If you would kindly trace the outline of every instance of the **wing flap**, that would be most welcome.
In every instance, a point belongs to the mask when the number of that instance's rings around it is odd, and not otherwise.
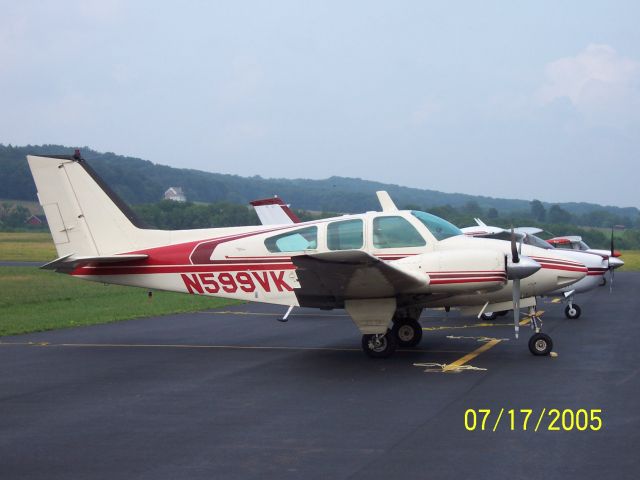
[[[344,306],[344,300],[355,299],[382,298],[393,297],[423,288],[427,283],[426,278],[422,279],[410,272],[404,270],[361,251],[351,250],[305,255],[292,257],[300,285],[296,293],[301,306],[327,307],[331,308]]]

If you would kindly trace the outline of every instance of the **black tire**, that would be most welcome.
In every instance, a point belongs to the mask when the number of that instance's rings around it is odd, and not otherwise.
[[[412,320],[406,320],[395,323],[392,329],[393,336],[394,336],[398,347],[403,348],[411,348],[416,346],[421,342],[423,331],[419,322]]]
[[[607,280],[603,274],[600,284],[598,285],[601,286],[605,286],[607,284]]]
[[[496,315],[500,316],[504,316],[508,314],[509,312],[509,310],[504,310],[506,311],[502,311],[496,312]]]
[[[564,311],[566,318],[571,319],[577,319],[580,317],[581,313],[581,309],[577,304],[573,304],[573,310],[570,305],[565,306],[565,311]]]
[[[396,349],[397,344],[395,339],[395,335],[388,331],[387,333],[379,338],[379,343],[376,342],[377,335],[369,334],[362,335],[362,347],[365,354],[372,358],[387,358],[393,354]]]
[[[536,333],[530,337],[528,345],[531,353],[536,356],[546,356],[550,354],[553,347],[553,343],[551,338],[547,335],[543,333]]]
[[[486,312],[481,315],[481,319],[485,321],[491,321],[495,320],[498,316],[498,313],[494,312]]]

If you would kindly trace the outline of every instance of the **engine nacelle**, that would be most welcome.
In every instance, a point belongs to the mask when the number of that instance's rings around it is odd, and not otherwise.
[[[437,251],[404,258],[394,263],[421,275],[427,275],[428,291],[432,293],[451,293],[494,290],[502,287],[507,281],[507,273],[505,269],[505,254],[497,250],[483,249],[472,250],[461,249],[452,251]]]

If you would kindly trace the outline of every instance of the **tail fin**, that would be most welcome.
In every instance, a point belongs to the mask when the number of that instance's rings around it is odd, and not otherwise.
[[[28,155],[27,160],[37,188],[39,201],[44,210],[59,257],[70,255],[85,256],[96,256],[131,251],[135,249],[140,230],[142,226],[128,206],[100,179],[92,168],[77,154],[73,156],[40,156]]]
[[[263,225],[282,225],[300,223],[301,221],[294,212],[290,209],[289,205],[285,204],[277,195],[276,197],[251,201],[250,203],[254,208],[260,220]]]

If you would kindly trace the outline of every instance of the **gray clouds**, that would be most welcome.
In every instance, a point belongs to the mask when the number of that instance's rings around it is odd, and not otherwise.
[[[0,141],[7,143],[65,143],[132,155],[175,166],[247,175],[321,178],[333,175],[353,176],[439,190],[553,201],[590,201],[626,206],[640,206],[635,183],[640,139],[638,123],[640,40],[635,21],[639,12],[635,1],[603,4],[540,2],[529,5],[512,5],[501,2],[472,2],[447,5],[434,2],[168,2],[101,1],[13,2],[3,6],[0,21]]]

